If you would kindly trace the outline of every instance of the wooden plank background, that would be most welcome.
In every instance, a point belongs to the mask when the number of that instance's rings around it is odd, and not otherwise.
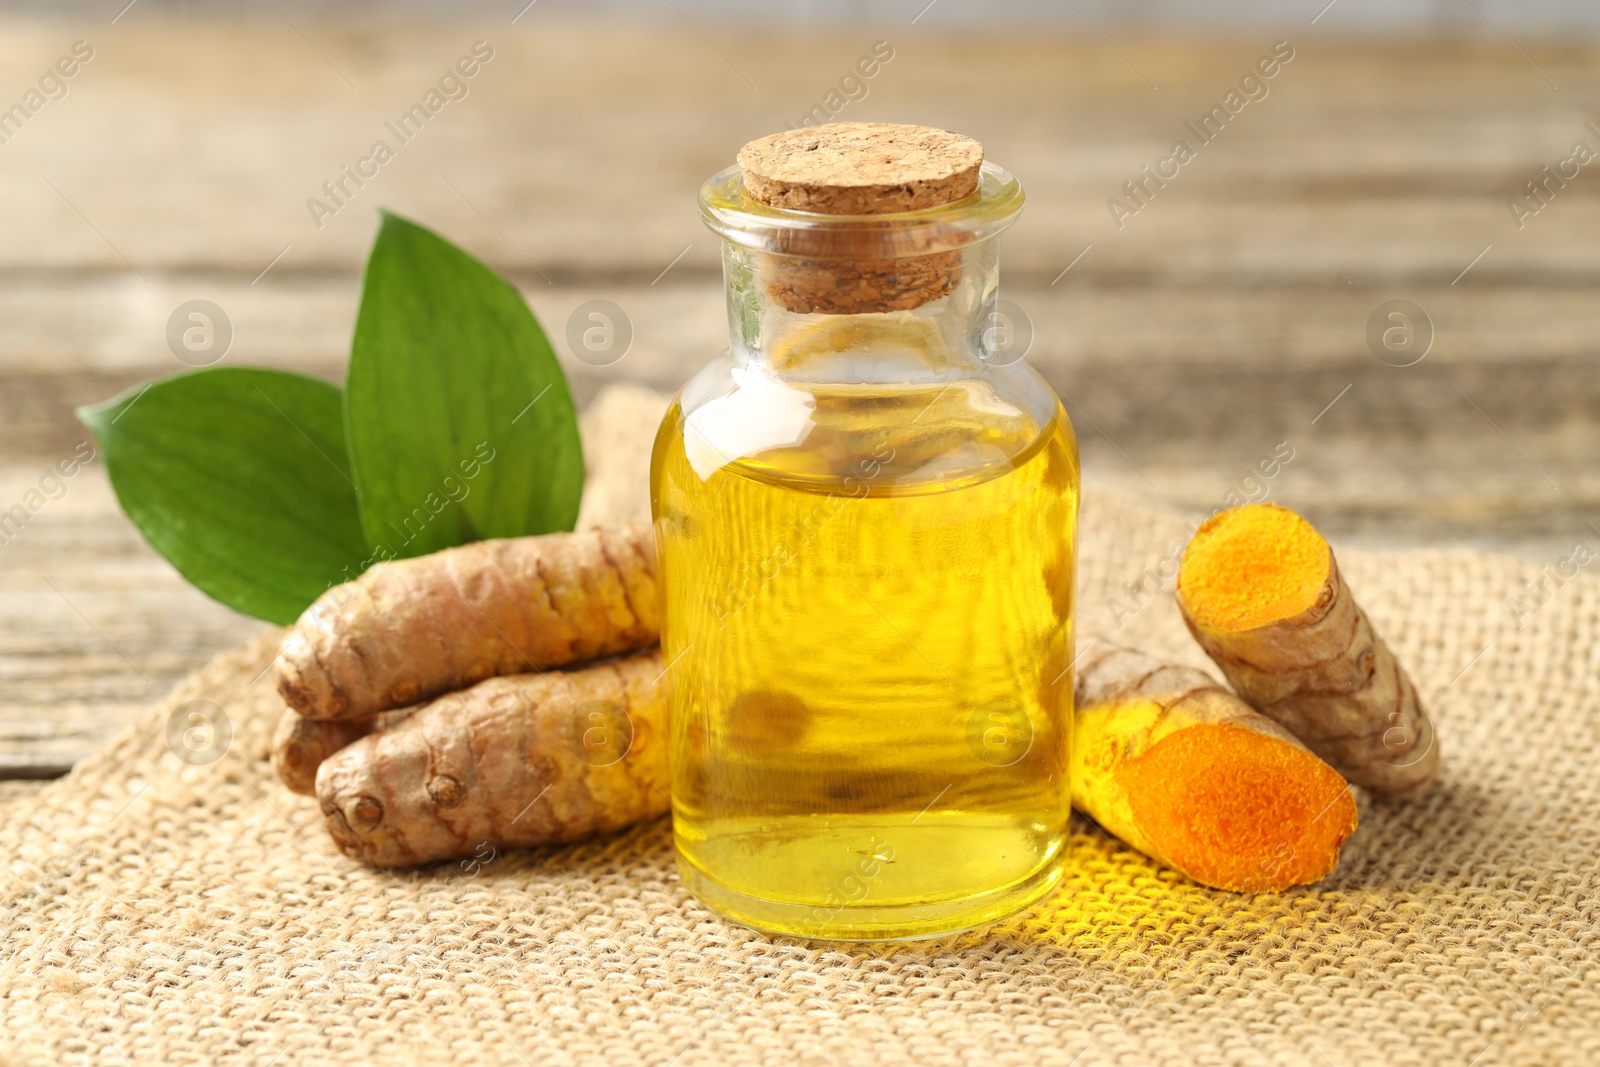
[[[516,280],[558,345],[571,309],[593,296],[615,300],[633,319],[637,339],[624,361],[604,369],[568,362],[581,401],[612,381],[641,381],[668,393],[726,344],[717,248],[694,214],[695,189],[746,140],[798,120],[881,38],[895,53],[839,118],[921,122],[971,133],[1026,182],[1030,207],[1005,241],[1004,293],[1033,320],[1032,359],[1073,405],[1091,491],[1123,491],[1185,507],[1215,507],[1255,459],[1287,439],[1296,457],[1272,488],[1343,543],[1394,546],[1468,543],[1551,563],[1580,538],[1600,546],[1600,379],[1593,356],[1600,317],[1600,181],[1585,169],[1519,230],[1506,201],[1581,140],[1600,151],[1600,48],[1584,41],[1344,40],[1307,25],[1269,88],[1119,230],[1106,206],[1274,45],[1271,37],[1196,41],[1151,35],[981,34],[910,25],[806,32],[555,20],[535,6],[516,21],[388,16],[338,23],[303,13],[211,21],[134,7],[120,15],[0,16],[0,108],[82,39],[95,55],[0,151],[0,511],[86,438],[71,411],[147,378],[184,369],[165,344],[166,319],[181,301],[206,297],[227,310],[236,334],[226,360],[341,378],[366,252],[381,204],[434,226]],[[54,775],[209,655],[258,628],[188,588],[122,519],[97,461],[0,549],[0,775]],[[321,229],[305,205],[480,39],[495,50],[482,72]],[[1422,305],[1437,331],[1426,359],[1405,369],[1377,361],[1364,340],[1368,315],[1397,296]]]

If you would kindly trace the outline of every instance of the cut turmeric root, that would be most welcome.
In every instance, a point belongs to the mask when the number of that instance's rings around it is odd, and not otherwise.
[[[308,608],[283,642],[276,673],[279,691],[289,706],[308,719],[368,719],[385,710],[411,704],[491,678],[563,665],[648,647],[658,640],[653,531],[647,525],[478,542],[421,557],[377,564],[356,580],[331,589]]]
[[[401,867],[507,848],[554,844],[617,830],[668,810],[666,691],[658,649],[581,669],[491,679],[432,701],[390,728],[358,739],[321,762],[315,788],[330,835],[343,852],[373,867]]]
[[[1184,553],[1178,576],[1178,600],[1189,629],[1246,702],[1283,725],[1351,781],[1382,797],[1397,797],[1413,792],[1436,776],[1441,756],[1436,737],[1413,684],[1354,599],[1324,538],[1299,515],[1278,505],[1254,504],[1218,513],[1200,527]]]
[[[1079,646],[1076,681],[1077,706],[1073,750],[1073,804],[1126,844],[1204,885],[1240,892],[1276,891],[1321,879],[1334,869],[1343,843],[1357,827],[1357,806],[1345,781],[1284,728],[1254,710],[1202,672],[1106,643],[1087,641]]]

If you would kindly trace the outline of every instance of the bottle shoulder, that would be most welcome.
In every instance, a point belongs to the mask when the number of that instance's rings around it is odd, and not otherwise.
[[[940,490],[984,480],[1012,470],[1046,447],[1062,452],[1076,470],[1077,452],[1071,425],[1054,390],[1027,363],[980,368],[904,381],[824,381],[796,378],[756,365],[739,366],[726,356],[710,362],[684,386],[672,405],[657,441],[657,450],[679,451],[702,480],[729,466],[745,476],[802,487],[827,487],[859,470],[864,461],[883,469],[879,484],[898,493]]]

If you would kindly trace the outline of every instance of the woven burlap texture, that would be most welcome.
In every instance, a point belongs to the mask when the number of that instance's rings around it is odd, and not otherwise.
[[[265,753],[280,704],[264,671],[276,649],[273,632],[218,658],[65,780],[3,811],[5,944],[0,949],[0,1061],[9,1064],[680,1064],[1287,1065],[1439,1064],[1457,1066],[1600,1063],[1600,943],[1595,861],[1600,849],[1600,584],[1580,573],[1531,614],[1508,608],[1537,568],[1465,551],[1339,555],[1354,590],[1418,681],[1446,747],[1443,777],[1409,804],[1362,803],[1361,825],[1335,874],[1319,885],[1253,898],[1195,887],[1080,822],[1060,888],[1029,912],[981,932],[910,945],[828,945],[769,938],[725,923],[692,900],[677,881],[664,819],[602,841],[403,873],[364,870],[332,849],[313,803],[275,783]],[[1080,618],[1084,628],[1204,667],[1166,591],[1135,612],[1127,588],[1183,542],[1186,518],[1089,491],[1083,517]],[[229,753],[205,767],[180,762],[166,738],[173,709],[198,698],[224,708],[234,731]]]

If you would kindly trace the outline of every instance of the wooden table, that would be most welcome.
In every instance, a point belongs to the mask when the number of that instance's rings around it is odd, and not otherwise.
[[[1585,168],[1519,228],[1506,201],[1582,139],[1599,151],[1596,47],[1578,43],[1342,42],[1309,26],[1291,40],[1294,56],[1209,144],[1188,131],[1272,47],[1275,37],[1202,42],[1150,37],[944,36],[915,26],[763,36],[712,25],[640,28],[555,21],[540,7],[511,22],[423,21],[184,21],[134,7],[119,18],[0,19],[0,68],[15,95],[82,39],[95,55],[0,151],[0,511],[86,438],[72,408],[182,368],[165,343],[166,320],[181,301],[205,297],[224,307],[236,331],[227,363],[269,365],[339,380],[379,204],[434,226],[516,280],[554,338],[579,302],[606,296],[632,316],[636,343],[615,367],[568,366],[580,401],[613,380],[640,380],[668,392],[726,344],[718,250],[693,210],[696,187],[746,140],[796,120],[881,38],[894,54],[838,118],[925,122],[971,133],[1027,183],[1030,207],[1005,242],[1005,293],[1033,322],[1032,359],[1067,397],[1082,440],[1088,484],[1195,508],[1217,506],[1258,458],[1287,440],[1295,457],[1271,489],[1342,543],[1390,546],[1468,543],[1551,563],[1580,539],[1600,547],[1600,375],[1595,372],[1600,181]],[[208,656],[259,629],[187,587],[119,515],[100,464],[92,463],[0,550],[0,776],[53,776]],[[306,204],[480,39],[494,57],[348,204],[317,227]],[[1366,342],[1368,317],[1395,297],[1421,305],[1436,331],[1425,360],[1405,368],[1380,362]],[[1181,139],[1196,152],[1118,228],[1107,203]]]

